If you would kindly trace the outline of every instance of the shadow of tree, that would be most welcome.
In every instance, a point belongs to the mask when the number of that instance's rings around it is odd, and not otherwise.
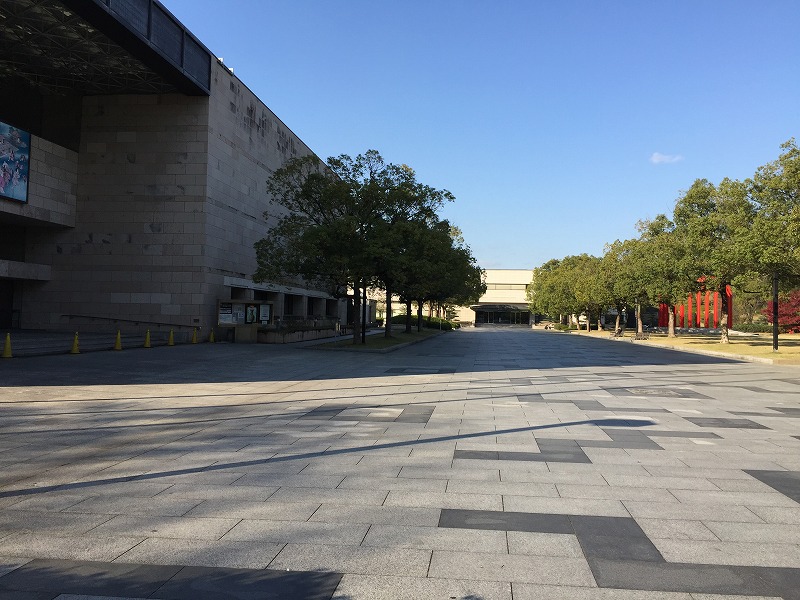
[[[485,437],[585,425],[594,425],[598,427],[640,427],[655,424],[652,419],[629,419],[606,418],[594,419],[485,431],[433,437],[415,440],[408,440],[378,444],[326,450],[327,451],[300,453],[253,460],[220,463],[207,466],[161,471],[132,476],[104,478],[83,482],[0,491],[0,498],[31,495],[54,491],[65,491],[83,489],[108,484],[136,481],[149,481],[171,476],[218,471],[258,465],[275,464],[289,461],[357,453],[367,453],[383,449],[416,446],[448,441],[455,441]]]

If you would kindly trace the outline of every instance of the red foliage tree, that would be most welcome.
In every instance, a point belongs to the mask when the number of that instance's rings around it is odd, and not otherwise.
[[[795,290],[789,294],[788,299],[778,302],[778,324],[785,329],[795,330],[800,329],[800,290]],[[767,308],[761,312],[766,316],[768,322],[772,323],[773,307],[773,303],[769,301]]]

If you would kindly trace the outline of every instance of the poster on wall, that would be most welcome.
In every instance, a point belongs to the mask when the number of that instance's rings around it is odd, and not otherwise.
[[[245,323],[250,324],[256,323],[257,319],[258,307],[254,304],[247,304],[246,310]]]
[[[23,202],[27,202],[30,153],[30,133],[22,130],[0,121],[0,197],[6,198]]]
[[[271,315],[271,310],[272,304],[261,304],[259,308],[259,318],[262,325],[269,324]]]

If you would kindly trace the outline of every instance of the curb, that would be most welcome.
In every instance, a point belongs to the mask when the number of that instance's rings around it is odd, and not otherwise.
[[[586,338],[596,339],[611,342],[627,342],[641,344],[651,347],[695,354],[725,358],[747,362],[751,362],[774,365],[773,359],[708,350],[694,349],[650,342],[649,340],[636,340],[632,338],[603,338],[592,336],[583,336]]]
[[[387,348],[375,349],[369,349],[365,348],[361,349],[348,346],[324,348],[310,346],[307,348],[329,351],[342,351],[358,353],[385,354],[416,344],[435,338],[447,333],[446,330],[426,337],[395,345]]]

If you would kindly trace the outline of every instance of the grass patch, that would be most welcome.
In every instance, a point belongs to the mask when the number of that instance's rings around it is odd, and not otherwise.
[[[687,333],[678,333],[677,337],[671,339],[664,333],[651,333],[648,341],[637,341],[636,343],[647,343],[674,347],[678,349],[684,348],[694,350],[710,351],[733,355],[772,359],[775,364],[794,365],[800,365],[800,335],[794,334],[779,334],[779,349],[776,353],[772,351],[772,334],[757,334],[753,336],[742,336],[730,334],[730,344],[723,344],[719,342],[719,334]],[[610,333],[606,331],[602,332],[593,331],[589,334],[582,330],[581,335],[590,335],[594,337],[609,337]],[[635,334],[635,330],[627,330],[625,336],[626,340],[632,338]]]
[[[404,329],[394,325],[392,331],[391,337],[386,337],[383,331],[377,334],[367,335],[366,340],[366,344],[353,344],[352,335],[334,342],[314,346],[314,348],[335,349],[357,351],[372,351],[388,349],[403,344],[423,340],[441,333],[438,329],[423,329],[420,333],[413,329],[411,333],[405,333]]]

